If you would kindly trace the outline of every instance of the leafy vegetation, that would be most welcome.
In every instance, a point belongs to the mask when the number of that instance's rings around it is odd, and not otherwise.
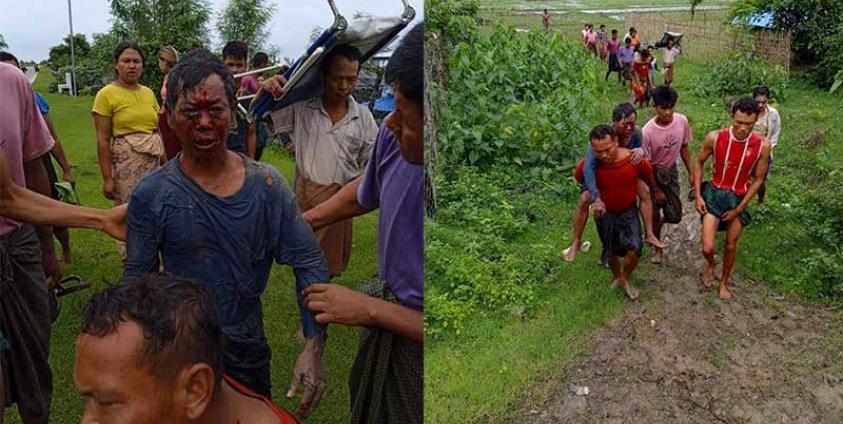
[[[742,96],[752,92],[753,88],[760,85],[765,85],[770,88],[772,97],[777,98],[781,101],[787,85],[787,75],[783,67],[779,65],[773,65],[768,62],[760,55],[754,52],[736,51],[734,54],[713,65],[711,72],[704,74],[694,88],[695,94],[702,96]]]
[[[822,88],[827,88],[833,83],[835,72],[843,67],[843,54],[838,47],[843,39],[843,2],[836,0],[738,0],[733,3],[729,19],[736,17],[743,18],[759,13],[772,12],[774,16],[774,24],[777,29],[787,30],[791,32],[793,50],[799,63],[805,65],[808,70],[807,74],[813,82]]]
[[[231,0],[217,20],[217,28],[223,42],[235,40],[246,42],[249,47],[250,55],[264,49],[268,33],[267,26],[276,10],[274,4],[268,4],[263,0]]]

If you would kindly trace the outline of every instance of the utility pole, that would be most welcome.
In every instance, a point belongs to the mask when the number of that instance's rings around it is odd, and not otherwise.
[[[70,38],[71,60],[71,95],[76,97],[77,93],[75,65],[74,38],[71,0],[68,0],[68,12],[70,31]]]

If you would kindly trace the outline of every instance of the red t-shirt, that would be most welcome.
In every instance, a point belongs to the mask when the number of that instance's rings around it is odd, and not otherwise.
[[[743,196],[747,193],[752,176],[752,172],[759,158],[763,142],[763,137],[753,131],[748,139],[741,141],[734,139],[731,134],[731,128],[726,128],[718,131],[714,152],[712,183],[717,188],[730,190],[739,196]]]
[[[224,374],[223,379],[237,391],[244,395],[261,401],[266,404],[269,409],[280,419],[281,424],[299,424],[299,421],[287,411],[280,406],[268,399],[255,393],[229,376]]]
[[[639,75],[641,79],[645,81],[645,82],[649,80],[650,63],[634,63],[632,68],[635,73]]]
[[[642,159],[637,166],[631,163],[631,154],[624,158],[611,164],[599,163],[596,176],[596,182],[602,200],[606,206],[606,210],[611,213],[620,213],[628,210],[634,205],[637,195],[638,179],[647,180],[652,177],[652,167],[647,159]],[[579,183],[583,183],[583,173],[584,159],[582,159],[576,168],[575,177]]]

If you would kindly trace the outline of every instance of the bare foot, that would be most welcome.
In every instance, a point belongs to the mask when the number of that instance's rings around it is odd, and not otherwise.
[[[631,283],[625,281],[624,285],[624,289],[626,293],[626,294],[630,300],[637,300],[639,296],[639,294],[637,290]]]
[[[656,251],[650,259],[649,262],[653,264],[661,264],[663,260],[663,251],[660,250],[656,250]]]
[[[706,266],[706,267],[701,273],[700,279],[703,287],[707,289],[711,287],[712,283],[712,279],[714,275],[716,264],[711,264]]]
[[[729,300],[733,298],[733,296],[731,292],[727,286],[723,285],[722,284],[719,288],[719,295],[720,299],[725,300]]]
[[[667,247],[667,245],[661,241],[653,235],[654,236],[650,236],[646,237],[644,241],[649,245],[656,248],[663,249]]]
[[[573,242],[567,249],[563,250],[564,259],[568,262],[572,262],[574,261],[579,250],[580,244],[579,242]]]
[[[622,280],[618,278],[614,278],[609,287],[611,289],[615,289],[620,286],[623,286],[623,282]]]

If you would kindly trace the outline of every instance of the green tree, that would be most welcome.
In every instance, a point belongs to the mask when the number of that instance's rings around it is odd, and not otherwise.
[[[775,29],[790,31],[791,37],[791,46],[798,64],[802,64],[808,67],[808,76],[819,86],[827,88],[833,83],[835,74],[843,65],[843,55],[840,51],[839,43],[843,38],[843,1],[837,0],[738,0],[733,3],[728,19],[736,18],[746,18],[758,13],[772,12]]]
[[[113,22],[110,38],[102,41],[130,40],[138,44],[146,58],[145,68],[141,80],[141,84],[154,88],[160,87],[163,76],[156,65],[157,51],[161,45],[172,45],[182,52],[209,45],[209,28],[208,23],[212,14],[211,8],[207,0],[109,0]]]
[[[7,49],[8,47],[8,45],[5,40],[3,35],[1,33],[0,35],[0,49]]]
[[[71,64],[70,36],[63,37],[63,43],[50,48],[48,62],[52,69],[57,69]],[[74,34],[74,52],[77,62],[85,58],[91,50],[91,46],[84,34]]]
[[[228,4],[218,18],[217,28],[223,41],[245,41],[249,47],[250,54],[263,50],[268,36],[267,26],[275,12],[275,6],[269,4],[264,0],[229,0]]]

